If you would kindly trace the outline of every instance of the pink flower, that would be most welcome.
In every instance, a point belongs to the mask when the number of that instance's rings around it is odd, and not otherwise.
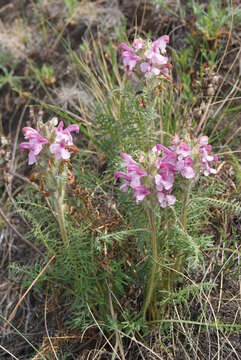
[[[65,132],[70,132],[68,133],[72,132],[79,133],[79,126],[76,124],[71,124],[73,125],[69,125],[64,131]]]
[[[134,46],[135,51],[138,51],[144,47],[144,41],[141,39],[134,39],[133,44],[133,48]]]
[[[158,200],[160,204],[161,207],[164,208],[168,205],[173,205],[176,201],[176,200],[175,196],[171,195],[167,195],[162,192],[158,192],[157,194]]]
[[[177,169],[181,174],[184,178],[189,179],[194,178],[195,176],[195,172],[192,166],[192,162],[193,164],[191,157],[187,156],[184,160],[178,160],[177,165]]]
[[[213,157],[213,161],[215,166],[217,165],[218,161],[218,155],[215,154]]]
[[[124,165],[127,166],[133,164],[137,165],[137,162],[134,160],[133,159],[129,154],[122,152],[120,154],[121,157],[124,161]]]
[[[207,145],[208,145],[208,136],[201,136],[200,138],[199,136],[199,141],[198,142],[200,146]]]
[[[160,168],[159,172],[162,180],[162,184],[166,191],[167,190],[171,190],[173,186],[174,182],[174,171],[171,170],[173,169],[168,169],[167,164],[163,164],[163,168]]]
[[[176,165],[176,169],[184,178],[189,179],[193,178],[195,176],[195,172],[193,168],[193,162],[191,156],[190,157],[191,151],[191,147],[182,140],[180,140],[178,135],[176,134],[171,140],[171,145],[170,147],[172,150],[177,156]]]
[[[138,62],[140,65],[140,71],[146,75],[144,76],[148,79],[154,76],[157,76],[162,73],[164,76],[169,77],[169,67],[168,58],[162,55],[166,53],[166,45],[169,41],[169,38],[166,34],[152,43],[150,41],[148,44],[139,38],[134,39],[133,44],[133,48],[124,43],[120,43],[120,48],[122,55],[122,59],[125,67],[128,72],[128,75],[132,77],[136,82],[137,78],[136,73],[138,68],[136,66]]]
[[[152,148],[152,152],[155,153],[157,153],[159,155],[161,153],[168,155],[171,155],[169,154],[173,153],[173,151],[161,144],[157,144]]]
[[[147,172],[139,166],[136,164],[129,164],[127,168],[129,174],[133,174],[133,176],[138,176],[140,177],[147,176]]]
[[[150,78],[155,75],[156,76],[162,73],[166,76],[168,76],[169,72],[168,62],[168,58],[164,57],[163,56],[152,51],[149,52],[149,49],[148,51],[148,55],[150,59],[149,62],[144,62],[140,64],[140,71],[144,73],[146,78]]]
[[[120,178],[124,179],[124,183],[120,186],[120,189],[125,192],[127,191],[130,186],[133,190],[136,186],[140,186],[141,184],[141,179],[140,181],[141,176],[139,176],[135,173],[115,172],[114,176],[116,181]]]
[[[166,46],[169,42],[169,36],[167,35],[163,35],[153,42],[153,49],[156,53],[159,49],[163,54],[166,53]]]
[[[140,64],[140,68],[141,72],[142,72],[146,75],[144,76],[149,79],[150,78],[154,75],[159,75],[161,71],[160,70],[158,67],[153,66],[151,62],[147,63],[148,62],[144,62]]]
[[[161,175],[157,174],[156,176],[155,174],[155,180],[156,188],[158,192],[162,192],[163,190],[163,186],[162,179]]]
[[[70,133],[73,132],[79,132],[79,127],[77,124],[71,125],[64,129],[64,125],[62,120],[58,126],[56,130],[56,136],[55,141],[54,143],[50,145],[50,152],[55,155],[56,159],[58,160],[62,158],[62,159],[67,160],[70,158],[70,153],[68,149],[72,147],[73,145],[73,141],[72,137]]]
[[[121,186],[120,189],[125,192],[127,191],[129,187],[131,188],[136,198],[137,203],[141,201],[145,198],[145,196],[149,194],[149,190],[141,184],[141,178],[147,176],[147,172],[140,166],[138,164],[129,154],[121,152],[121,156],[124,161],[124,165],[127,169],[127,173],[121,171],[117,172],[116,171],[114,175],[115,179],[115,182],[120,178],[124,180],[124,182]]]
[[[168,64],[166,64],[162,66],[160,70],[163,75],[168,78],[169,76],[169,71],[170,65]]]
[[[25,139],[29,139],[30,140],[34,139],[38,142],[44,144],[48,142],[48,140],[41,135],[38,131],[30,127],[24,127],[22,130],[22,131],[24,135]]]
[[[122,191],[127,192],[130,185],[132,179],[131,176],[123,172],[115,172],[114,175],[115,181],[116,183],[119,178],[120,178],[124,179],[124,183],[120,186],[120,188]]]
[[[134,50],[124,43],[120,43],[120,48],[122,52],[122,57],[123,63],[127,70],[131,73],[132,73],[134,68],[135,68],[137,62],[140,58],[139,56],[135,54]]]
[[[28,139],[33,138],[37,138],[41,137],[41,136],[38,131],[33,128],[29,127],[24,127],[22,130],[23,133],[25,138]]]
[[[136,203],[138,203],[143,200],[146,196],[150,194],[149,188],[148,190],[145,186],[139,185],[141,186],[137,186],[133,188],[133,191],[135,195],[136,199]]]
[[[36,139],[32,139],[28,142],[24,142],[19,145],[20,149],[24,150],[25,149],[29,151],[28,158],[28,165],[30,165],[34,164],[37,160],[36,156],[41,152],[43,145],[43,143],[39,143]]]
[[[34,164],[37,160],[37,156],[41,151],[43,147],[43,145],[48,143],[48,140],[41,135],[38,131],[30,127],[26,127],[22,129],[23,135],[24,133],[25,139],[29,139],[29,142],[24,142],[19,145],[20,149],[25,149],[29,151],[28,160],[28,164],[30,165]]]
[[[182,142],[176,147],[176,154],[178,155],[178,159],[181,160],[185,158],[190,155],[190,150],[191,150],[189,145],[187,145],[184,141],[180,141]]]
[[[216,174],[217,172],[218,171],[214,168],[210,166],[212,162],[216,167],[218,160],[218,159],[217,155],[210,155],[210,154],[212,150],[212,146],[209,144],[208,143],[208,137],[206,136],[201,136],[198,141],[199,146],[200,162],[200,170],[205,174],[203,175],[207,176],[210,174]]]
[[[130,47],[125,43],[121,43],[120,46],[120,50],[122,51],[133,52],[133,49]]]
[[[146,62],[141,63],[140,68],[147,78],[149,78],[153,76],[154,75],[158,75],[162,73],[166,76],[168,76],[169,72],[168,58],[160,54],[159,49],[160,51],[160,48],[164,49],[164,44],[166,44],[167,43],[162,40],[158,40],[162,38],[160,38],[154,42],[151,46],[151,48],[148,48],[144,53],[144,57],[149,60]]]
[[[169,194],[171,193],[173,183],[172,182],[172,186],[170,182],[170,184],[171,186],[166,186],[166,184],[163,180],[163,178],[161,175],[157,174],[155,177],[156,188],[157,192],[157,197],[160,204],[162,208],[164,208],[168,205],[172,205],[174,204],[176,200],[175,196]],[[164,189],[167,190],[169,190],[166,195]]]
[[[165,168],[170,170],[174,172],[176,172],[176,167],[177,155],[174,151],[169,149],[161,144],[157,144],[152,150],[153,153],[157,153],[158,155],[162,154],[162,158],[158,157],[156,162],[157,166],[159,169],[163,169]]]
[[[147,57],[146,58],[150,60],[152,64],[159,65],[164,65],[168,64],[168,58],[154,51],[149,49],[143,54]]]
[[[160,184],[162,185],[164,189],[168,191],[172,189],[174,182],[174,175],[177,171],[176,166],[177,157],[176,153],[161,144],[157,144],[152,150],[153,154],[157,153],[159,155],[163,154],[162,155],[162,157],[158,157],[156,161],[156,166],[158,170],[159,174],[155,176],[155,180],[157,187],[158,191],[162,191],[161,187],[160,189]]]

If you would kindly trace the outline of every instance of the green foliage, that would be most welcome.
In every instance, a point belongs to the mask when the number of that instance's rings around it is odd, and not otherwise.
[[[20,91],[21,89],[21,81],[25,78],[21,76],[14,75],[14,71],[13,69],[9,71],[8,68],[3,65],[0,64],[0,73],[1,71],[0,78],[0,89],[4,87],[4,86],[8,84],[9,86],[15,90]]]
[[[113,186],[113,173],[119,166],[119,152],[124,151],[138,158],[140,151],[149,152],[157,142],[168,143],[169,137],[185,125],[185,119],[182,119],[182,109],[175,102],[175,91],[168,81],[153,82],[149,87],[137,90],[127,80],[124,86],[121,81],[117,66],[116,54],[112,45],[108,47],[112,66],[110,71],[102,50],[94,43],[95,54],[98,65],[98,71],[84,73],[90,85],[89,91],[98,90],[95,96],[96,106],[92,108],[92,126],[84,124],[83,128],[93,151],[82,149],[73,167],[77,183],[86,195],[75,196],[69,187],[65,214],[68,242],[68,246],[62,242],[57,222],[53,221],[53,215],[40,196],[30,191],[18,197],[18,206],[20,214],[28,220],[32,228],[27,235],[28,240],[35,241],[36,245],[44,245],[50,257],[55,254],[55,261],[38,284],[57,284],[72,305],[67,322],[69,326],[85,328],[93,324],[93,316],[108,332],[118,329],[129,335],[134,332],[143,334],[145,327],[143,318],[135,315],[142,308],[152,262],[149,223],[142,205],[137,206],[129,194],[123,193]],[[211,187],[201,181],[191,192],[187,209],[187,229],[181,223],[183,195],[185,188],[176,188],[178,201],[173,210],[168,208],[164,210],[154,209],[155,225],[158,230],[157,235],[159,254],[159,270],[155,294],[159,310],[163,303],[165,311],[174,304],[186,303],[189,297],[195,295],[195,291],[205,291],[206,287],[202,284],[191,287],[183,278],[184,270],[204,269],[204,252],[212,246],[213,237],[202,230],[211,220],[210,207],[239,214],[241,209],[237,203],[226,202],[216,198],[216,194],[220,194],[226,189],[217,187],[214,182]],[[177,67],[181,74],[187,74],[194,62],[194,52],[184,48],[176,57]],[[93,224],[100,215],[110,212],[110,208],[117,209],[121,220],[117,228],[105,230],[105,223]],[[131,305],[127,298],[131,291],[140,291],[139,304]],[[73,57],[76,65],[82,74],[87,67],[82,58]],[[93,164],[93,155],[97,157],[103,154],[103,170],[100,174],[99,167]],[[109,291],[113,296],[115,318],[110,317]],[[69,121],[69,115],[62,110],[54,108]],[[70,208],[74,208],[76,213],[82,216],[70,216]],[[32,280],[38,272],[38,268],[32,270]],[[189,88],[188,78],[182,78]],[[181,259],[180,265],[173,259]],[[23,269],[23,273],[29,273],[29,269]],[[175,282],[175,270],[179,275]],[[21,270],[15,266],[15,272]]]
[[[230,151],[230,155],[229,155],[231,159],[231,164],[233,165],[235,172],[235,176],[237,185],[240,190],[241,184],[241,168],[240,161],[237,156]]]
[[[47,88],[49,86],[53,85],[56,81],[56,79],[54,75],[54,70],[51,66],[47,64],[43,64],[41,68],[37,67],[39,66],[31,65],[31,67],[30,67],[33,73],[33,75],[38,81],[43,89],[47,95],[51,98],[51,96]]]
[[[181,5],[179,0],[177,0],[175,5],[170,6],[166,1],[162,0],[154,0],[154,2],[158,4],[169,13],[173,16],[177,16],[185,21],[187,15],[191,11],[195,17],[195,24],[196,30],[200,32],[203,37],[208,41],[215,40],[220,36],[222,32],[226,31],[231,25],[234,26],[240,22],[241,15],[241,11],[240,6],[232,7],[232,3],[228,1],[223,3],[221,0],[211,0],[206,3],[201,1],[190,0],[185,3],[185,6]]]
[[[70,51],[77,72],[81,77],[80,83],[94,99],[93,104],[88,108],[81,104],[81,130],[85,142],[73,166],[76,183],[83,192],[76,196],[74,188],[69,187],[66,198],[65,217],[68,236],[68,246],[62,242],[58,225],[42,197],[30,190],[18,196],[17,204],[19,213],[26,218],[31,225],[31,230],[25,235],[27,239],[45,247],[49,256],[56,255],[55,261],[38,282],[38,288],[51,289],[52,284],[58,287],[71,306],[67,315],[67,324],[72,328],[84,329],[95,323],[93,317],[106,332],[121,331],[128,336],[136,334],[140,337],[147,332],[147,325],[141,314],[146,288],[149,281],[151,265],[153,261],[151,251],[151,233],[145,210],[142,205],[136,205],[134,198],[128,193],[119,192],[118,186],[113,185],[113,174],[120,166],[120,152],[125,151],[137,159],[141,151],[148,152],[157,143],[167,144],[170,136],[179,131],[189,131],[183,109],[198,95],[192,88],[191,72],[196,65],[196,52],[200,50],[198,67],[202,70],[202,60],[214,64],[217,58],[217,51],[211,51],[206,34],[202,29],[206,29],[210,37],[222,25],[220,12],[215,27],[209,24],[215,12],[210,4],[207,15],[200,6],[194,5],[196,15],[200,11],[199,29],[202,33],[202,37],[194,40],[187,38],[187,46],[179,51],[173,51],[173,57],[177,74],[184,88],[184,96],[179,94],[169,82],[162,80],[152,83],[149,88],[136,88],[122,76],[118,66],[116,45],[111,42],[103,50],[95,39],[91,45],[84,42],[80,50],[80,56]],[[235,201],[227,201],[221,200],[226,188],[214,182],[201,179],[191,191],[187,207],[187,227],[181,222],[183,198],[186,187],[177,185],[177,203],[173,209],[153,209],[158,243],[158,263],[159,269],[156,281],[155,299],[159,310],[166,317],[174,305],[188,307],[189,299],[209,291],[215,287],[214,283],[189,283],[186,278],[194,271],[204,272],[206,251],[212,250],[214,239],[210,231],[213,208],[229,214],[239,215],[241,211],[241,205]],[[28,277],[24,285],[28,286],[41,270],[41,261],[34,266],[22,268],[15,264],[12,268],[14,274],[23,274]],[[51,78],[53,74],[52,68],[44,64],[42,69],[34,69],[43,88],[46,82],[43,77]],[[52,104],[48,107],[69,122],[73,120],[69,113]],[[118,223],[110,227],[106,226],[105,216],[114,221],[114,214],[118,214]],[[77,1],[69,2],[64,2],[72,14]],[[115,316],[111,317],[110,304],[110,297],[112,298]],[[134,305],[130,298],[138,298]],[[180,264],[175,261],[181,259]]]
[[[136,311],[132,312],[129,300],[129,307],[124,307],[129,291],[138,284],[139,291],[143,292],[150,265],[150,260],[142,263],[141,259],[149,253],[150,241],[150,234],[146,217],[141,206],[136,206],[128,194],[122,193],[117,190],[116,197],[118,206],[125,219],[121,229],[105,233],[94,234],[89,217],[80,222],[66,211],[66,220],[69,245],[66,249],[61,240],[57,224],[53,219],[49,208],[45,205],[41,196],[29,189],[25,193],[18,196],[17,205],[19,213],[26,218],[31,225],[31,229],[26,238],[38,245],[43,244],[50,255],[56,254],[56,261],[39,280],[36,292],[40,289],[43,284],[47,284],[49,289],[54,283],[61,289],[64,297],[72,303],[68,316],[67,324],[71,327],[78,327],[85,328],[93,324],[93,318],[89,311],[89,307],[96,320],[109,332],[117,327],[128,335],[134,333],[143,333],[145,326],[141,317],[136,317]],[[172,255],[177,254],[185,258],[182,268],[178,270],[182,273],[186,269],[203,269],[203,250],[211,249],[212,239],[210,235],[205,235],[202,230],[202,224],[207,225],[211,217],[209,209],[214,206],[229,212],[240,213],[241,209],[238,204],[214,199],[214,195],[225,190],[217,187],[213,185],[204,187],[199,186],[192,191],[188,208],[188,229],[184,231],[178,220],[181,215],[181,201],[176,204],[173,218],[171,208],[156,213],[160,251],[162,255],[161,261],[160,288],[168,281],[168,272],[173,266]],[[173,301],[178,304],[187,302],[189,297],[209,289],[209,284],[188,284],[179,276],[179,283],[183,285],[173,292],[168,290],[157,292],[160,296],[160,305],[171,306]],[[25,274],[27,280],[24,285],[29,286],[42,269],[41,261],[32,267],[21,267],[16,264],[12,266],[13,275]],[[113,294],[116,323],[110,316],[108,288],[108,283]],[[113,186],[109,184],[108,177],[100,182],[105,185],[100,193],[105,197]],[[77,172],[79,183],[89,187],[90,191],[93,191],[91,182],[86,182],[85,175]],[[71,203],[75,205],[77,212],[83,212],[84,202],[78,202],[78,198],[70,198]],[[168,230],[165,230],[166,219],[169,219]],[[179,193],[179,201],[183,195]]]
[[[192,7],[194,14],[196,18],[196,23],[197,30],[201,32],[206,39],[207,40],[214,40],[219,37],[222,31],[229,25],[232,20],[232,17],[235,16],[235,20],[238,19],[238,15],[240,15],[240,10],[237,8],[235,12],[234,12],[227,1],[226,8],[222,6],[222,0],[213,0],[208,3],[208,5],[200,4],[194,0],[192,2]]]
[[[66,6],[68,14],[69,17],[73,16],[74,13],[77,5],[78,4],[78,0],[64,0],[64,5]]]

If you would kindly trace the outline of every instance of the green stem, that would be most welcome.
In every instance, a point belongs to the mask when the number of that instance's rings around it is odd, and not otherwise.
[[[181,223],[185,232],[187,231],[187,214],[188,204],[192,186],[192,181],[189,181],[188,187],[187,188],[184,194],[182,209],[181,219]],[[174,267],[177,272],[179,272],[180,272],[181,266],[182,266],[183,256],[181,256],[177,254],[177,259]],[[176,273],[177,277],[179,275]]]
[[[65,247],[69,246],[68,245],[68,240],[65,222],[64,211],[64,192],[63,185],[60,185],[56,194],[56,200],[55,198],[57,216],[59,225],[60,231]]]
[[[152,238],[152,253],[153,257],[151,275],[149,283],[149,285],[143,308],[143,314],[144,318],[146,317],[146,313],[149,306],[152,300],[155,287],[155,280],[158,267],[158,261],[157,240],[157,236],[153,211],[150,209],[147,210],[151,230]]]
[[[190,181],[184,193],[182,208],[181,219],[181,223],[184,231],[186,232],[187,230],[187,215],[188,203],[192,186],[192,181]],[[173,269],[170,274],[169,272],[169,278],[168,285],[169,291],[173,291],[174,283],[175,279],[179,276],[179,273],[181,269],[183,260],[183,256],[179,255],[178,252],[175,255],[176,258]]]
[[[192,181],[189,181],[188,187],[187,188],[184,194],[184,196],[182,208],[181,222],[184,230],[186,233],[187,227],[187,211],[188,203],[190,195],[192,185]]]

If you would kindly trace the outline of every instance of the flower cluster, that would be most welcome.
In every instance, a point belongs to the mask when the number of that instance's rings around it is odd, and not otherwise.
[[[127,191],[129,187],[131,187],[133,191],[136,198],[137,203],[145,198],[145,196],[149,194],[151,192],[146,187],[141,184],[141,178],[144,177],[148,176],[148,174],[137,162],[133,160],[131,156],[127,154],[122,152],[120,155],[124,161],[124,165],[127,169],[127,173],[123,172],[115,172],[114,176],[116,181],[120,178],[124,179],[124,183],[121,185],[120,189],[125,192]]]
[[[70,132],[74,132],[78,133],[79,131],[79,127],[77,124],[69,125],[65,130],[64,127],[63,121],[61,121],[58,126],[56,130],[56,136],[54,141],[55,142],[50,145],[50,152],[55,155],[56,159],[61,159],[67,160],[70,158],[70,154],[69,149],[74,146],[73,142],[73,139]]]
[[[201,158],[200,165],[200,170],[205,174],[203,175],[208,176],[210,174],[216,174],[217,170],[216,169],[211,167],[213,163],[213,166],[216,166],[218,161],[218,157],[215,153],[215,155],[211,155],[212,148],[210,144],[208,144],[208,137],[206,136],[201,136],[199,139],[198,146],[200,157]]]
[[[28,164],[31,165],[37,162],[37,155],[39,155],[45,145],[48,148],[51,154],[58,160],[62,159],[66,160],[70,158],[70,151],[74,146],[72,137],[71,132],[79,133],[79,127],[77,124],[71,125],[64,129],[63,121],[60,121],[57,127],[52,128],[51,126],[44,126],[42,130],[43,130],[44,134],[41,134],[39,130],[34,129],[30,127],[24,127],[22,130],[25,138],[29,142],[24,142],[20,144],[20,149],[25,149],[29,151],[28,158]]]
[[[28,142],[24,142],[20,144],[20,149],[25,149],[29,151],[29,152],[28,159],[29,157],[28,164],[30,165],[34,164],[37,160],[36,156],[40,153],[44,145],[48,143],[48,140],[44,137],[36,130],[30,127],[26,127],[22,129],[25,139],[29,140]]]
[[[168,57],[163,55],[167,54],[166,53],[166,46],[169,41],[169,35],[163,35],[153,42],[149,40],[145,41],[141,39],[135,39],[133,43],[133,47],[128,46],[126,43],[121,43],[120,46],[122,57],[123,63],[129,75],[135,80],[137,79],[136,74],[140,73],[144,74],[147,79],[162,74],[167,77],[169,76],[169,71],[170,65],[168,62]]]
[[[202,136],[190,146],[176,135],[172,139],[169,147],[159,144],[155,145],[150,154],[142,154],[138,163],[129,155],[125,153],[121,153],[124,167],[127,169],[127,172],[119,171],[114,173],[115,181],[122,178],[124,181],[120,188],[123,192],[131,188],[138,203],[149,195],[158,200],[162,208],[175,203],[176,199],[172,193],[176,174],[180,174],[184,178],[190,180],[195,178],[200,173],[204,173],[205,176],[216,173],[216,169],[210,166],[216,165],[218,160],[217,155],[211,155],[211,145],[208,145],[208,136]]]

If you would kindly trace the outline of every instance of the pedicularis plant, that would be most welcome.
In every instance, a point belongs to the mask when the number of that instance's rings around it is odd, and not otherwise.
[[[132,47],[122,42],[120,47],[125,70],[132,83],[133,97],[140,92],[143,103],[139,109],[145,109],[146,122],[143,127],[143,122],[139,117],[144,115],[139,113],[133,127],[133,131],[139,126],[142,131],[143,145],[138,151],[136,140],[134,154],[121,152],[122,168],[114,173],[114,183],[121,181],[120,189],[124,192],[130,192],[135,199],[137,206],[142,206],[146,214],[146,218],[149,225],[150,241],[146,246],[149,256],[144,258],[147,264],[142,286],[142,319],[147,320],[160,320],[164,311],[160,304],[165,302],[165,294],[172,292],[186,264],[186,254],[194,249],[183,242],[171,238],[173,230],[177,224],[184,237],[189,239],[188,230],[188,210],[190,195],[195,189],[202,175],[206,177],[212,174],[216,174],[217,156],[212,154],[212,148],[208,141],[208,137],[204,135],[193,136],[193,130],[190,125],[183,126],[181,134],[177,134],[169,113],[168,126],[164,127],[166,112],[155,114],[155,108],[164,108],[165,104],[170,102],[168,89],[172,88],[171,65],[166,53],[166,47],[169,41],[169,36],[165,35],[153,42],[149,40],[135,39]],[[65,128],[63,122],[54,118],[46,123],[39,121],[36,129],[29,127],[23,128],[23,134],[28,141],[21,144],[19,148],[29,150],[29,166],[36,163],[44,193],[51,201],[57,218],[65,249],[69,246],[65,223],[64,210],[65,194],[68,172],[71,167],[70,158],[71,152],[76,152],[71,133],[80,131],[78,125],[70,125]],[[126,133],[121,122],[116,128],[121,138],[121,132]],[[109,281],[115,282],[113,276],[114,272],[110,271]],[[102,295],[106,291],[100,288],[100,282],[96,286]],[[97,309],[95,303],[95,317],[101,311]],[[153,139],[162,139],[158,141],[153,143]],[[158,85],[162,89],[156,92]],[[163,99],[159,102],[159,93]],[[133,144],[128,144],[130,150]],[[104,281],[101,286],[106,286]]]
[[[71,151],[76,151],[71,134],[71,132],[79,132],[79,125],[70,125],[64,129],[63,121],[58,122],[58,118],[54,118],[44,124],[39,118],[36,130],[31,127],[26,127],[22,129],[25,139],[29,141],[20,144],[20,149],[29,151],[28,158],[28,164],[31,165],[37,163],[41,186],[43,193],[50,198],[57,217],[64,246],[68,246],[68,238],[66,230],[64,214],[64,202],[66,183],[67,183],[69,160],[70,159]]]
[[[182,204],[182,212],[180,221],[184,232],[187,232],[187,212],[188,202],[191,190],[198,181],[201,174],[205,175],[216,174],[217,156],[211,154],[212,149],[207,136],[192,137],[184,128],[185,138],[181,139],[177,133],[172,136],[167,147],[162,144],[157,144],[147,152],[139,152],[138,162],[134,160],[130,155],[122,152],[123,166],[127,171],[115,171],[115,180],[122,179],[123,183],[120,188],[124,193],[130,189],[134,196],[137,204],[142,203],[148,217],[152,243],[152,263],[151,272],[147,282],[143,311],[144,318],[146,318],[148,310],[152,319],[158,319],[158,310],[157,305],[160,300],[156,296],[156,287],[160,292],[173,290],[174,280],[181,271],[184,262],[182,245],[176,247],[173,257],[173,269],[166,275],[169,281],[165,280],[162,268],[170,254],[166,254],[166,260],[162,255],[163,249],[159,245],[157,222],[155,216],[159,217],[158,210],[162,211],[168,206],[174,206],[177,200],[175,194],[176,187],[183,190],[183,195],[180,200]],[[165,35],[153,42],[140,39],[134,39],[133,48],[124,43],[120,45],[123,62],[128,75],[132,78],[133,84],[142,83],[143,88],[148,88],[148,107],[155,107],[156,96],[153,90],[157,78],[170,81],[169,71],[171,67],[166,52],[166,46],[169,41],[169,37]],[[174,186],[177,178],[178,186]]]

